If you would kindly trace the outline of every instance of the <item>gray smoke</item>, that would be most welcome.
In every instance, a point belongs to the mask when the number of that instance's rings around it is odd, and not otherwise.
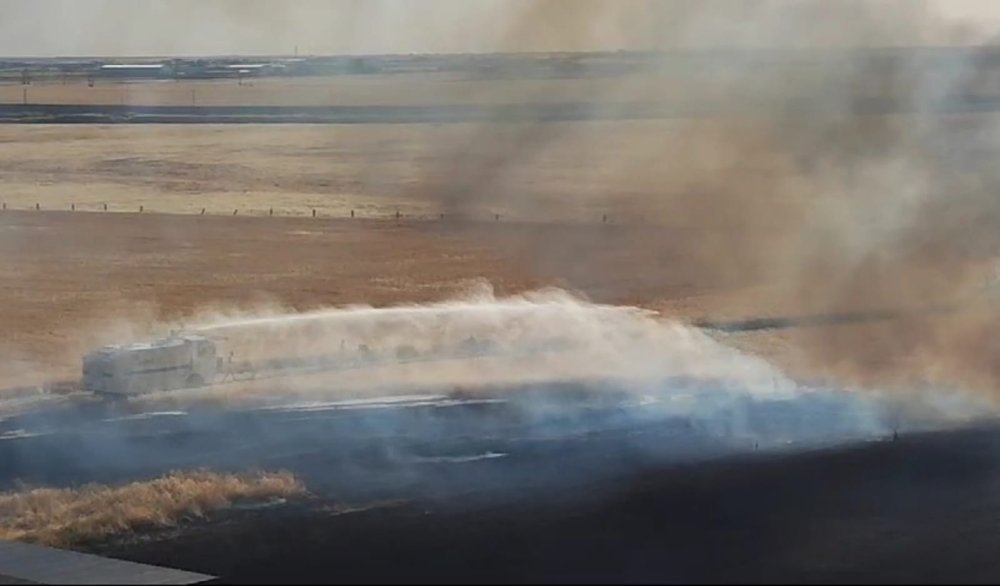
[[[915,303],[965,294],[980,278],[981,262],[997,254],[993,120],[939,115],[935,107],[958,91],[975,91],[981,72],[975,50],[946,68],[922,69],[909,59],[878,63],[866,52],[841,53],[818,66],[786,59],[810,49],[924,44],[952,39],[951,27],[926,4],[915,2],[733,2],[546,2],[434,4],[350,3],[334,16],[323,5],[304,3],[269,21],[243,3],[157,3],[137,12],[132,3],[2,4],[0,37],[11,52],[170,53],[286,52],[299,38],[336,39],[356,52],[386,52],[399,46],[472,51],[607,48],[727,48],[710,72],[685,70],[665,52],[650,71],[597,84],[587,99],[608,102],[671,98],[716,101],[731,112],[726,118],[611,123],[594,120],[579,124],[487,122],[440,129],[422,148],[419,178],[403,196],[435,202],[449,216],[464,218],[492,213],[529,219],[566,221],[612,215],[613,227],[524,226],[511,233],[463,222],[455,225],[520,258],[543,279],[589,292],[599,303],[773,281],[793,291],[785,310],[838,309]],[[811,388],[793,381],[767,362],[736,351],[677,323],[660,321],[635,308],[602,306],[558,296],[554,299],[480,300],[480,304],[391,310],[349,309],[302,317],[257,311],[193,325],[258,333],[243,341],[247,355],[278,349],[295,353],[337,351],[342,340],[383,345],[451,343],[467,335],[484,335],[509,348],[557,340],[571,342],[575,353],[378,370],[279,383],[265,381],[138,401],[139,417],[8,418],[2,421],[8,471],[59,481],[136,474],[192,464],[228,466],[297,462],[302,469],[343,473],[382,461],[393,473],[391,484],[421,475],[418,461],[466,465],[479,455],[510,454],[520,438],[578,437],[611,431],[679,430],[676,435],[621,440],[632,451],[677,458],[782,445],[789,440],[810,444],[878,437],[893,428],[880,394]],[[994,314],[985,311],[945,324],[916,321],[887,325],[863,345],[852,331],[801,334],[806,362],[828,367],[848,380],[901,372],[875,359],[887,348],[927,362],[907,365],[903,377],[995,388]],[[501,446],[478,440],[483,428],[440,417],[458,386],[462,401],[515,401],[494,429]],[[907,116],[858,117],[853,105],[872,95],[907,105]],[[926,401],[909,400],[907,408],[964,418],[979,405],[942,403],[936,388]],[[382,395],[389,389],[414,395],[415,408],[395,409]],[[778,48],[783,59],[761,65],[747,48]],[[808,113],[790,106],[795,98],[823,106]],[[442,437],[451,438],[451,451],[426,453]],[[367,411],[367,418],[337,419],[343,411]],[[47,29],[42,15],[70,15]],[[540,90],[528,91],[524,101],[551,99]],[[576,169],[568,176],[553,176],[553,169]]]
[[[5,472],[0,478],[50,484],[125,480],[159,474],[170,469],[203,466],[221,469],[288,467],[314,486],[370,498],[416,487],[434,491],[466,491],[461,466],[490,465],[469,473],[486,475],[489,490],[528,485],[555,489],[569,482],[597,482],[628,471],[637,464],[688,462],[721,455],[803,448],[882,438],[903,421],[908,430],[965,421],[981,408],[960,394],[932,393],[919,409],[900,410],[884,397],[841,389],[815,387],[793,381],[764,361],[718,343],[702,333],[636,308],[590,304],[557,290],[497,299],[485,288],[474,295],[450,302],[385,308],[349,307],[296,315],[263,311],[199,317],[187,327],[216,336],[223,348],[249,340],[270,348],[269,355],[306,352],[344,358],[340,340],[363,341],[389,361],[287,378],[231,383],[207,389],[158,394],[129,401],[124,412],[106,409],[95,403],[5,413],[0,423],[0,452]],[[469,334],[494,343],[482,356],[440,357],[440,353]],[[391,350],[409,343],[425,360],[410,365],[397,362]],[[565,458],[558,474],[545,474],[536,464],[547,453]]]
[[[937,62],[915,47],[973,39],[940,15],[934,4],[914,2],[802,2],[651,3],[629,31],[652,47],[729,48],[692,69],[672,52],[660,54],[653,69],[592,88],[587,99],[618,104],[653,99],[715,103],[725,114],[715,118],[664,121],[512,124],[488,123],[444,130],[428,148],[430,164],[407,196],[435,201],[454,217],[502,215],[525,219],[597,222],[605,214],[631,227],[527,226],[514,233],[476,225],[466,228],[494,245],[511,252],[540,275],[603,300],[627,301],[769,284],[783,297],[744,303],[748,311],[798,313],[908,307],[967,298],[990,276],[1000,245],[997,235],[1000,208],[994,195],[998,178],[989,162],[997,151],[995,116],[942,113],[956,99],[996,96],[982,51],[975,46]],[[801,333],[805,366],[857,382],[953,382],[992,391],[998,386],[988,334],[996,328],[990,311],[965,320],[935,321],[920,318],[860,329]],[[553,5],[543,4],[512,23],[509,36],[552,17]],[[874,103],[893,104],[902,114],[870,115],[863,109]],[[595,9],[589,30],[599,29],[608,15]],[[898,358],[916,355],[921,363],[899,368]],[[588,21],[581,8],[567,22]],[[540,90],[530,101],[550,99]]]

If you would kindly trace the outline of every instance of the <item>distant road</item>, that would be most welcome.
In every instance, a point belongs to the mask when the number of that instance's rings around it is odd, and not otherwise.
[[[958,97],[920,105],[908,100],[885,98],[861,99],[848,102],[818,99],[796,99],[781,101],[682,101],[525,103],[492,105],[466,104],[457,105],[288,107],[284,106],[159,106],[35,104],[0,104],[0,123],[66,124],[75,123],[185,123],[235,124],[244,123],[366,124],[567,121],[766,116],[778,113],[844,113],[852,115],[876,115],[900,113],[953,114],[970,113],[986,113],[1000,111],[1000,95]]]

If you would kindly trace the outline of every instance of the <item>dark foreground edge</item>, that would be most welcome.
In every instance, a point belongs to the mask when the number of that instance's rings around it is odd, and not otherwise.
[[[582,481],[563,488],[556,499],[542,498],[532,486],[509,497],[470,502],[452,493],[445,498],[389,502],[358,508],[330,491],[315,490],[318,502],[223,513],[218,518],[166,531],[87,545],[88,551],[141,562],[195,569],[218,576],[221,583],[616,583],[998,583],[1000,534],[1000,427],[990,424],[967,429],[902,435],[898,439],[794,454],[758,454],[678,466],[645,468],[615,478],[611,485]],[[546,466],[564,473],[587,462],[572,462],[560,452],[537,462],[539,475]],[[473,467],[509,466],[510,457],[465,465],[453,481],[467,485],[476,475]]]
[[[0,542],[0,584],[196,584],[213,580],[212,576],[157,566],[119,560],[37,545],[14,542]]]

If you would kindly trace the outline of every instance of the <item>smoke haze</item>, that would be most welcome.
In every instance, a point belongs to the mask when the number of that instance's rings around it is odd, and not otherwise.
[[[864,0],[813,2],[806,0],[581,0],[431,0],[417,3],[400,0],[302,0],[292,3],[246,0],[3,0],[0,4],[0,56],[291,54],[297,46],[302,54],[449,53],[507,51],[574,51],[729,46],[832,46],[857,43],[857,31],[876,32],[865,41],[879,46],[967,42],[982,38],[982,28],[1000,22],[1000,9],[986,0]],[[769,30],[747,24],[761,18],[787,22],[790,14],[799,28],[786,30],[786,35],[774,37]],[[937,16],[963,25],[962,36],[939,30]]]
[[[694,72],[662,53],[652,74],[622,76],[585,99],[626,105],[640,97],[719,101],[731,113],[723,119],[616,123],[482,123],[449,129],[459,140],[426,143],[416,160],[421,174],[402,196],[434,201],[449,217],[491,213],[564,218],[598,210],[625,224],[642,221],[656,227],[640,232],[601,228],[556,239],[544,227],[527,233],[513,248],[543,278],[599,292],[601,299],[626,297],[632,284],[618,262],[587,252],[613,248],[623,255],[654,255],[665,262],[643,285],[652,288],[683,272],[691,282],[729,284],[766,281],[785,285],[791,292],[784,311],[841,310],[917,305],[969,296],[982,282],[998,253],[996,173],[989,163],[998,146],[993,117],[942,116],[935,108],[955,94],[991,91],[974,51],[945,67],[922,68],[910,57],[884,61],[851,51],[816,64],[786,59],[761,64],[750,52],[723,52],[711,68]],[[931,2],[712,1],[708,2],[552,2],[350,2],[277,4],[214,2],[0,3],[2,51],[12,54],[170,54],[287,53],[297,44],[303,53],[463,52],[707,48],[782,48],[792,57],[799,49],[920,46],[948,43],[976,44],[990,38],[989,20],[972,31]],[[871,360],[882,351],[902,352],[918,363],[903,378],[947,380],[992,390],[997,386],[992,350],[993,313],[981,312],[971,318],[942,323],[917,320],[886,326],[860,350],[853,333],[801,333],[806,361],[861,382],[900,373],[884,361]],[[530,187],[547,162],[560,159],[581,199],[549,199]],[[870,97],[903,103],[910,115],[858,117],[856,103]],[[613,190],[588,193],[588,177],[599,175]],[[823,106],[808,111],[791,107],[795,98]],[[544,88],[525,100],[544,99]]]
[[[36,417],[17,401],[0,403],[0,482],[19,477],[56,484],[150,476],[177,467],[297,466],[319,481],[365,494],[380,482],[396,490],[438,466],[525,456],[524,476],[562,482],[567,474],[589,478],[634,465],[635,451],[659,461],[702,458],[708,445],[736,452],[884,438],[904,419],[912,426],[961,422],[988,411],[1000,388],[996,312],[979,293],[1000,259],[1000,177],[993,162],[1000,147],[995,115],[941,115],[938,106],[957,95],[996,94],[976,51],[997,29],[987,17],[969,25],[968,15],[1000,14],[994,3],[955,2],[780,0],[591,1],[463,0],[325,2],[0,0],[0,55],[178,55],[300,53],[371,53],[776,48],[787,50],[774,62],[741,50],[718,53],[713,65],[686,65],[667,52],[657,55],[650,71],[630,72],[600,85],[579,99],[614,104],[656,99],[718,103],[727,114],[716,119],[562,123],[483,122],[436,129],[410,157],[418,173],[394,197],[431,202],[454,223],[439,223],[509,253],[543,281],[567,287],[499,298],[485,285],[454,301],[384,308],[357,306],[298,313],[281,304],[206,305],[182,322],[163,323],[154,306],[135,306],[130,314],[100,317],[75,350],[148,337],[175,328],[207,334],[240,362],[317,357],[350,362],[364,346],[387,363],[145,396],[128,402],[133,413],[102,418],[74,413]],[[897,308],[968,299],[968,311],[944,317],[917,316],[873,326],[817,328],[789,334],[802,370],[836,379],[836,387],[806,384],[767,359],[734,348],[672,317],[624,303],[630,297],[689,287],[748,291],[742,307],[753,315]],[[549,475],[530,458],[536,440],[588,437],[610,429],[621,434],[611,451],[589,453]],[[804,49],[948,45],[970,45],[973,50],[943,67],[921,67],[914,56],[879,61],[863,51],[821,55]],[[868,99],[889,99],[910,111],[903,116],[858,116],[856,104]],[[467,219],[495,214],[532,220],[508,235]],[[486,356],[449,357],[469,339],[489,344]],[[525,91],[525,102],[551,100],[544,83]],[[380,168],[361,160],[359,176],[378,179]],[[642,258],[649,273],[635,276],[628,259]],[[4,359],[31,367],[31,358],[7,354]],[[454,407],[469,408],[473,415],[448,418]],[[594,226],[566,228],[583,217]],[[801,51],[819,61],[790,59]]]
[[[530,217],[569,219],[606,212],[626,223],[650,223],[661,227],[640,233],[606,228],[559,238],[546,226],[520,240],[522,258],[542,274],[616,299],[629,295],[633,283],[618,261],[596,252],[612,248],[622,255],[661,255],[662,272],[644,276],[644,287],[654,290],[682,273],[695,283],[738,284],[769,282],[787,289],[779,310],[792,313],[912,307],[972,298],[992,276],[1000,245],[996,230],[1000,209],[994,194],[999,180],[989,162],[998,148],[994,115],[945,115],[939,110],[953,100],[995,95],[991,73],[974,48],[936,65],[914,52],[881,59],[863,51],[834,54],[810,53],[800,62],[789,52],[774,60],[751,53],[718,53],[705,72],[693,73],[668,53],[661,56],[655,74],[682,83],[658,89],[660,99],[713,101],[728,113],[718,119],[614,124],[596,121],[584,128],[567,124],[489,124],[461,129],[464,138],[448,149],[426,145],[440,165],[426,167],[426,177],[414,185],[412,196],[437,200],[451,216],[480,215],[487,211]],[[687,47],[867,47],[929,44],[934,39],[973,38],[926,2],[656,3],[657,12],[636,25],[636,37],[666,39]],[[965,319],[932,321],[919,317],[872,328],[798,333],[806,364],[860,382],[955,382],[993,391],[998,387],[989,332],[995,329],[993,313],[983,307]],[[530,186],[553,160],[576,171],[567,181],[581,197],[552,200]],[[648,78],[625,77],[586,96],[590,100],[621,104],[649,97]],[[858,115],[865,100],[887,100],[908,113],[897,115]],[[540,19],[515,20],[508,38],[516,38]],[[587,189],[590,175],[615,188],[597,194]],[[779,302],[761,298],[758,312],[778,311]],[[541,15],[553,7],[539,4]]]
[[[224,470],[261,465],[288,467],[312,483],[371,496],[378,490],[400,490],[418,482],[461,493],[468,478],[455,482],[435,468],[510,457],[512,467],[491,468],[497,490],[527,482],[540,488],[561,486],[571,479],[594,485],[643,462],[685,462],[727,453],[803,448],[883,438],[903,419],[908,429],[965,421],[982,407],[960,394],[934,393],[899,410],[884,395],[802,385],[786,377],[767,362],[718,343],[702,333],[637,308],[591,304],[554,289],[499,299],[484,285],[457,300],[430,304],[381,308],[349,307],[290,314],[264,307],[238,312],[204,312],[185,327],[213,336],[223,348],[239,348],[244,357],[263,350],[267,357],[321,355],[348,365],[360,341],[386,362],[276,379],[230,383],[210,388],[149,395],[130,401],[130,414],[97,414],[78,411],[7,413],[0,421],[1,486],[11,474],[32,483],[105,482],[157,475],[178,467],[207,466]],[[589,442],[608,433],[608,443],[577,456],[590,463],[561,466],[557,475],[538,468],[534,450],[559,442]],[[455,360],[446,355],[469,335],[492,342],[488,352]],[[419,361],[407,366],[393,352],[402,346],[412,346]]]

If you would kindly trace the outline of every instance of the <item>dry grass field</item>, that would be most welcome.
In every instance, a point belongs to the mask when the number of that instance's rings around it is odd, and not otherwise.
[[[748,121],[674,120],[535,124],[267,125],[0,125],[0,284],[3,289],[0,373],[10,386],[78,377],[80,353],[114,335],[141,335],[163,320],[181,317],[201,308],[267,302],[299,309],[350,303],[387,304],[436,300],[459,292],[471,279],[486,278],[503,294],[549,285],[563,286],[599,301],[642,305],[680,319],[758,316],[828,310],[841,292],[805,256],[832,219],[843,223],[844,234],[878,217],[876,213],[844,218],[829,214],[845,179],[838,169],[804,169],[761,128]],[[423,95],[418,79],[353,79],[341,93],[332,86],[343,80],[258,80],[251,88],[220,81],[204,82],[206,97],[217,90],[219,103],[234,103],[236,92],[275,92],[263,102],[281,102],[278,93],[309,101],[334,92],[345,103],[439,102],[585,96],[593,80],[524,81],[450,82],[435,79]],[[892,342],[901,330],[859,325],[730,338],[729,342],[766,355],[794,372],[815,375],[857,374],[858,362],[912,366],[913,350]],[[889,293],[848,299],[853,305],[946,301],[970,279],[991,273],[993,260],[970,256],[896,266],[888,281],[916,286],[882,288]],[[28,90],[53,92],[53,102],[87,102],[78,94],[111,89],[55,85]],[[136,84],[162,104],[179,99],[174,82]],[[836,130],[842,134],[878,132],[884,125],[861,119]],[[955,122],[968,128],[986,119],[972,117]]]
[[[599,221],[604,213],[617,219],[636,212],[636,202],[644,219],[655,222],[685,220],[678,215],[706,190],[688,166],[692,163],[709,171],[738,157],[737,149],[752,148],[754,137],[738,138],[729,152],[705,156],[688,150],[702,142],[705,150],[731,129],[732,123],[681,121],[555,123],[542,126],[454,124],[360,125],[333,126],[275,125],[0,126],[0,175],[5,183],[1,197],[10,209],[69,210],[73,204],[79,210],[137,211],[184,213],[215,213],[266,214],[271,207],[276,215],[324,215],[346,217],[353,208],[360,217],[403,215],[431,217],[460,208],[489,218],[495,213],[525,221]],[[749,197],[756,184],[767,189],[769,170],[787,171],[788,161],[755,156],[744,177]],[[757,189],[756,197],[769,204],[781,196]],[[662,217],[648,217],[649,206],[656,204]],[[715,210],[724,219],[728,210]]]
[[[380,306],[437,301],[462,295],[486,279],[499,297],[554,285],[595,301],[652,308],[666,319],[685,321],[908,307],[956,300],[996,275],[990,214],[977,221],[975,206],[932,209],[931,223],[894,222],[898,192],[923,190],[921,170],[904,166],[854,190],[841,159],[893,147],[892,121],[868,119],[833,124],[817,136],[796,134],[795,125],[708,120],[526,124],[276,125],[0,125],[0,398],[12,398],[5,417],[9,470],[48,474],[50,463],[27,449],[74,444],[74,434],[31,437],[30,415],[16,411],[26,386],[79,379],[81,355],[98,345],[163,334],[165,325],[217,310],[308,310],[353,304]],[[181,419],[177,429],[153,419],[151,435],[102,435],[111,451],[79,435],[97,470],[117,457],[117,442],[134,442],[193,455],[207,446],[266,469],[293,469],[297,475],[183,472],[124,485],[14,490],[0,495],[0,537],[69,546],[153,527],[178,526],[176,538],[107,545],[115,556],[259,580],[280,569],[307,575],[339,548],[354,551],[344,575],[379,576],[387,547],[401,554],[390,569],[411,578],[441,565],[440,551],[458,552],[478,572],[496,576],[530,559],[565,572],[570,560],[615,558],[634,575],[638,551],[673,572],[687,561],[727,576],[779,575],[798,564],[815,580],[817,568],[851,568],[883,577],[906,553],[933,567],[932,547],[967,574],[993,570],[992,535],[966,506],[995,487],[993,438],[927,448],[917,436],[785,466],[783,458],[761,468],[678,469],[649,484],[648,496],[628,497],[608,508],[542,507],[540,514],[496,508],[496,521],[483,522],[481,510],[467,516],[373,510],[375,517],[327,514],[345,504],[338,493],[320,515],[213,519],[212,513],[244,499],[264,499],[322,493],[301,471],[343,475],[332,452],[354,455],[352,419],[315,420],[324,432],[304,452],[280,442],[277,455],[244,439],[267,427],[228,428],[235,440],[196,432],[207,420]],[[949,315],[918,314],[892,321],[718,336],[724,343],[764,357],[797,378],[910,390],[927,383],[1000,389],[993,341],[1000,319],[987,296]],[[372,78],[348,86],[304,79],[293,91],[267,80],[246,88],[223,82],[30,87],[32,98],[58,103],[181,103],[194,87],[200,104],[439,103],[563,99],[593,91],[586,81],[406,84]],[[335,389],[338,399],[397,378],[415,385],[434,378],[360,370],[289,383],[288,397],[315,399],[314,388]],[[545,447],[523,465],[585,470],[635,457],[621,455],[608,435],[587,433],[579,462]],[[273,379],[213,386],[203,404],[188,391],[158,394],[125,406],[142,410],[225,406],[228,391],[271,394]],[[457,389],[518,378],[525,364],[501,360],[454,373],[447,384]],[[76,456],[50,462],[56,479],[88,472]],[[827,167],[803,165],[797,148],[833,151]],[[953,546],[954,527],[978,530],[970,548]],[[518,551],[489,570],[474,553]],[[288,438],[314,438],[305,420],[289,419]],[[956,126],[984,127],[996,121],[983,116],[956,120]],[[20,86],[3,86],[0,101],[17,101]],[[948,245],[967,230],[978,248]],[[379,419],[360,419],[360,429],[379,429]],[[573,358],[563,372],[586,373]],[[424,372],[420,363],[386,367]],[[455,475],[474,488],[477,475]],[[206,522],[184,529],[191,516]]]
[[[241,81],[236,79],[194,80],[130,81],[98,79],[92,87],[85,80],[43,81],[24,86],[19,82],[0,83],[0,103],[23,103],[26,88],[28,103],[47,104],[110,104],[180,106],[231,106],[323,106],[479,104],[515,103],[529,101],[557,102],[592,99],[596,95],[609,99],[652,99],[663,96],[680,97],[698,88],[666,79],[647,76],[625,76],[613,78],[484,80],[451,73],[417,73],[411,74],[348,75],[323,77],[264,78]]]
[[[719,267],[705,266],[683,251],[698,248],[689,231],[623,229],[617,235],[598,225],[521,224],[512,222],[454,223],[435,221],[287,218],[9,211],[0,218],[0,270],[4,301],[0,308],[0,323],[4,324],[3,373],[8,387],[79,377],[79,357],[93,346],[160,332],[161,324],[206,309],[278,304],[293,309],[308,309],[355,303],[385,305],[439,300],[463,293],[474,279],[487,278],[499,296],[550,285],[564,286],[599,301],[642,305],[681,320],[718,316],[770,315],[808,311],[793,284],[748,275],[737,280]],[[904,370],[915,366],[905,344],[890,343],[899,326],[861,324],[729,337],[728,342],[768,357],[800,376],[851,374],[861,359],[889,364],[896,360]],[[567,246],[588,246],[584,256],[561,260]],[[829,350],[842,362],[823,364]],[[674,243],[668,253],[659,247]]]
[[[60,546],[113,534],[174,525],[186,518],[200,517],[231,506],[235,502],[301,496],[306,490],[290,473],[221,474],[204,471],[173,472],[157,479],[118,486],[88,485],[73,489],[37,488],[0,494],[0,538],[7,540],[20,540]]]
[[[536,224],[309,218],[275,218],[62,212],[8,212],[0,218],[0,265],[5,303],[0,306],[0,320],[5,326],[3,349],[6,380],[25,383],[78,376],[80,355],[93,345],[144,333],[163,321],[182,317],[203,308],[251,306],[256,303],[276,303],[299,310],[362,302],[379,306],[401,303],[435,301],[462,293],[472,279],[487,278],[500,296],[552,284],[582,291],[601,301],[633,303],[673,310],[680,316],[698,315],[710,302],[734,304],[732,288],[717,276],[678,263],[669,273],[655,249],[637,253],[638,238],[661,244],[662,238],[653,232],[604,237],[600,226]],[[608,244],[575,261],[555,266],[538,255],[538,250],[563,251],[564,242],[593,241]]]

